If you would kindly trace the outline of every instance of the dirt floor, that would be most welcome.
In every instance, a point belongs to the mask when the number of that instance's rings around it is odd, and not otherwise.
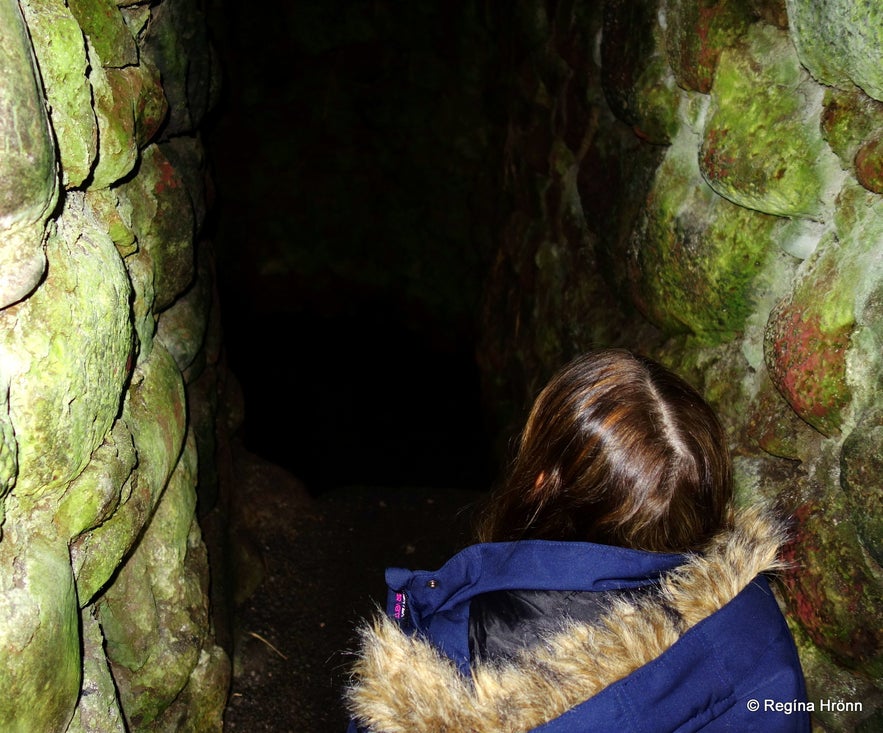
[[[390,566],[431,569],[439,566],[467,541],[470,506],[481,497],[480,493],[465,490],[354,488],[338,489],[312,499],[298,482],[278,469],[266,467],[253,471],[242,498],[247,504],[244,531],[249,539],[241,544],[240,560],[257,586],[239,606],[235,627],[234,679],[225,719],[225,732],[257,733],[262,732],[332,733],[346,730],[347,718],[340,701],[357,623],[385,600],[384,568]]]

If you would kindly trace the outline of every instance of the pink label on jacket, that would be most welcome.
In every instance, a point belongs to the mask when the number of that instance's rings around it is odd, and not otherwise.
[[[398,591],[395,595],[395,599],[393,613],[394,619],[399,620],[405,618],[407,611],[407,598],[405,594]]]

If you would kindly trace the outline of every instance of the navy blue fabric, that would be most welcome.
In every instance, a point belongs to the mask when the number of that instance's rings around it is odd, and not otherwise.
[[[408,616],[402,625],[408,631],[419,631],[428,637],[467,674],[469,669],[468,618],[470,601],[477,595],[492,591],[510,589],[600,591],[640,587],[682,563],[683,556],[676,554],[650,553],[589,543],[532,540],[516,542],[476,544],[458,553],[437,571],[412,571],[396,568],[387,569],[386,580],[389,589],[387,612],[394,618],[397,594],[402,593],[408,598]]]
[[[535,729],[533,733],[581,733],[585,731],[651,733],[664,731],[716,733],[725,731],[752,733],[810,733],[810,723],[808,713],[787,713],[764,710],[766,700],[778,702],[806,701],[804,682],[793,640],[765,579],[759,578],[720,611],[696,625],[664,654],[565,714]],[[761,709],[751,710],[754,700]]]
[[[536,729],[532,733],[641,732],[651,733],[700,731],[711,733],[726,731],[781,733],[810,733],[809,714],[764,711],[765,701],[786,702],[807,700],[803,677],[793,640],[765,578],[758,577],[725,607],[689,630],[667,652],[568,712]],[[506,589],[602,591],[641,587],[684,561],[681,555],[651,553],[585,543],[524,541],[516,543],[493,543],[470,546],[434,572],[388,569],[386,577],[389,588],[388,611],[408,631],[421,633],[456,663],[464,674],[469,674],[468,615],[470,600],[481,593]],[[761,710],[749,709],[756,699]],[[407,599],[403,617],[402,596]],[[350,733],[359,731],[351,724]]]

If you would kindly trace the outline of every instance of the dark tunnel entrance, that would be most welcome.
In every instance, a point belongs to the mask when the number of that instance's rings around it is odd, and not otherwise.
[[[287,468],[316,494],[344,484],[486,488],[493,472],[481,408],[475,338],[482,280],[491,253],[497,170],[494,124],[487,91],[494,36],[469,2],[397,4],[318,1],[276,4],[271,17],[230,2],[216,4],[213,24],[225,70],[222,103],[210,139],[216,179],[218,275],[229,364],[242,385],[245,403],[243,434],[248,450]]]
[[[484,489],[488,482],[488,449],[480,407],[479,380],[469,341],[403,324],[394,304],[355,302],[352,309],[338,314],[274,312],[228,324],[225,336],[231,368],[241,382],[245,405],[243,436],[247,449],[291,471],[314,495],[341,486],[366,485],[393,487],[422,486]]]

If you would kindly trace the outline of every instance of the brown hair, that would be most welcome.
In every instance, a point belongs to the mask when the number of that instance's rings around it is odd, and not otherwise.
[[[494,493],[478,528],[479,541],[534,539],[587,541],[652,551],[682,552],[698,549],[731,520],[732,474],[725,434],[712,409],[687,382],[655,362],[623,350],[608,349],[591,352],[576,359],[559,371],[537,397],[526,424],[508,480]]]

